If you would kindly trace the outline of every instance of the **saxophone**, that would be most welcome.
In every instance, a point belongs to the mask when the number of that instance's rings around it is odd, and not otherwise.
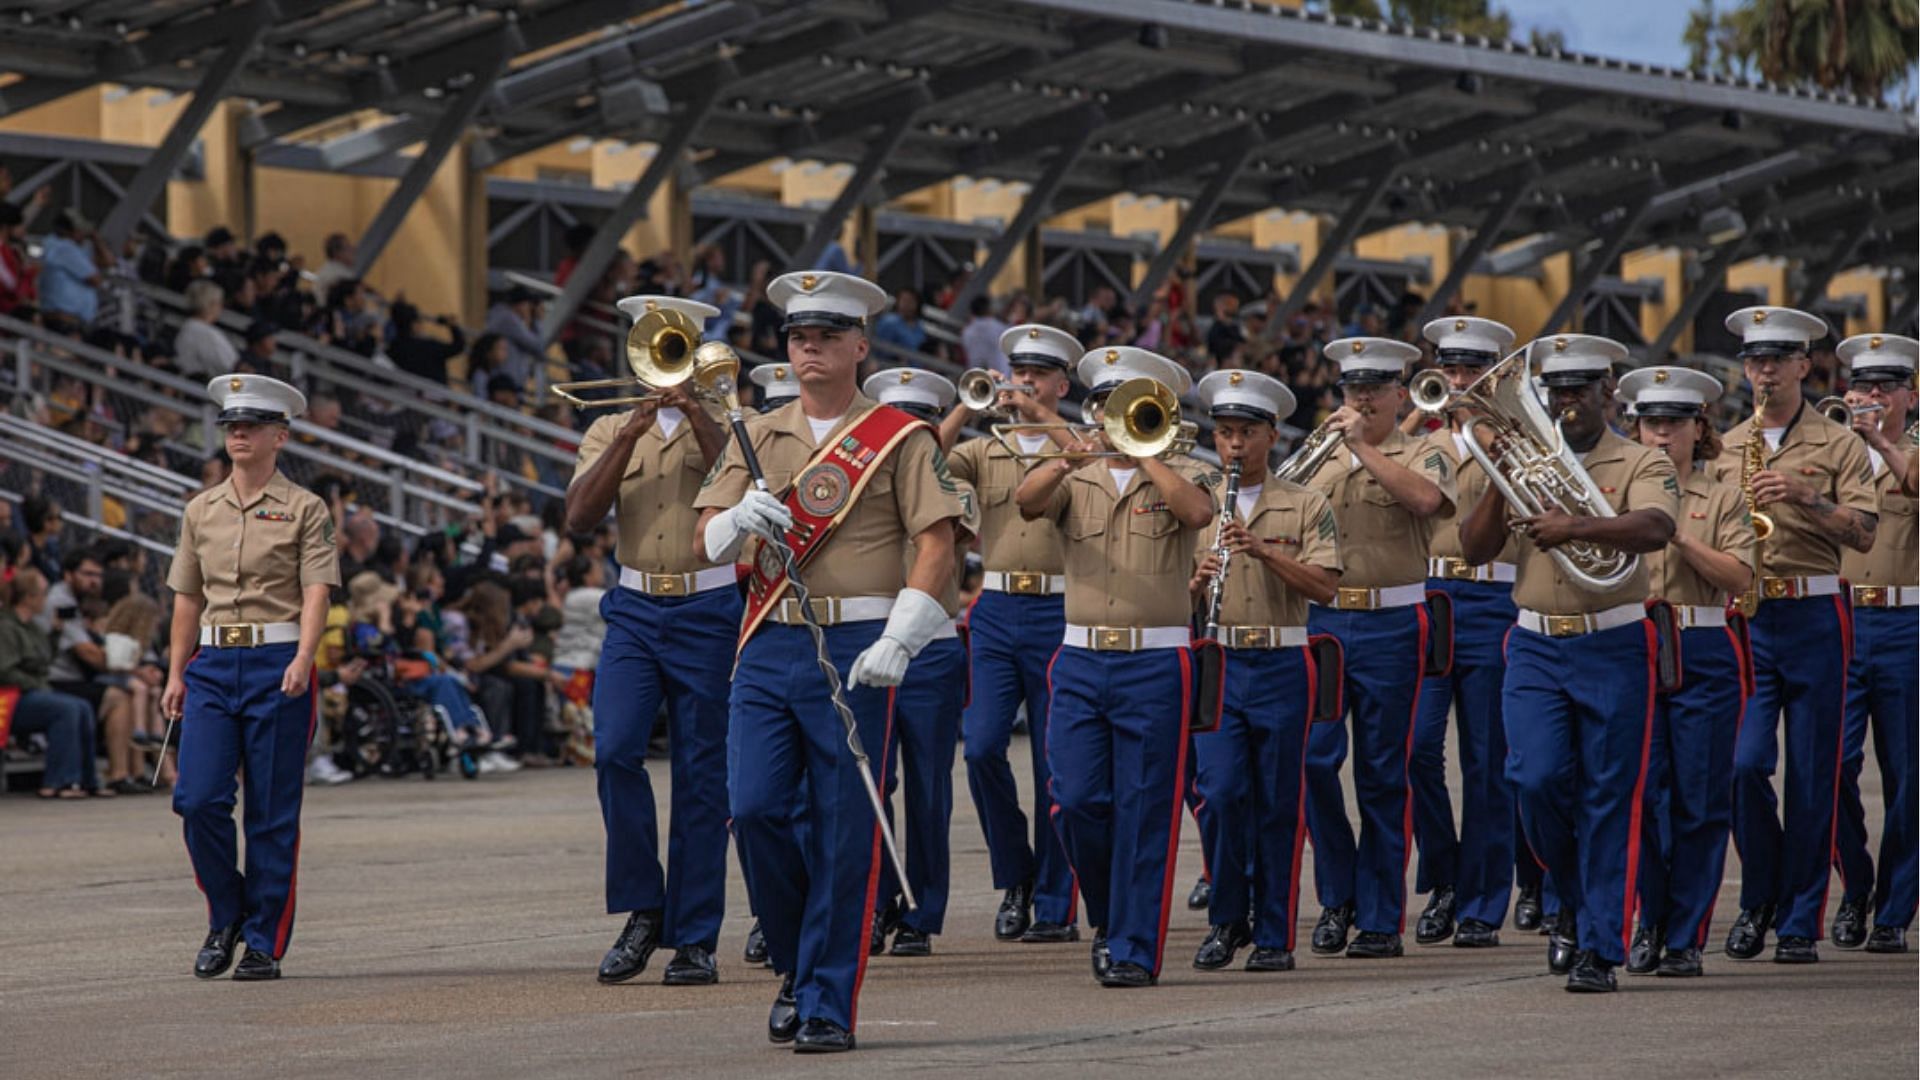
[[[1756,541],[1752,563],[1752,577],[1749,587],[1734,602],[1738,611],[1749,618],[1757,611],[1762,563],[1762,546],[1774,532],[1775,524],[1771,516],[1758,509],[1753,483],[1754,476],[1765,468],[1765,440],[1761,427],[1763,415],[1770,398],[1770,389],[1756,386],[1754,398],[1755,407],[1747,440],[1743,447],[1741,464],[1740,485],[1751,521]]]
[[[1234,518],[1243,466],[1237,461],[1228,466],[1226,485],[1216,532],[1215,542],[1211,550],[1218,562],[1218,567],[1210,582],[1205,623],[1205,636],[1213,641],[1218,639],[1220,617],[1231,552],[1224,537],[1225,528]]]

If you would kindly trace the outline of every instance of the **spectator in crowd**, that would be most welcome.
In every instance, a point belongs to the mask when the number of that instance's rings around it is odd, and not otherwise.
[[[186,245],[180,249],[169,264],[163,279],[164,286],[173,292],[184,293],[188,285],[198,279],[211,277],[212,267],[203,250],[199,245]]]
[[[515,285],[489,311],[484,329],[500,336],[505,341],[506,353],[504,361],[494,374],[508,377],[524,387],[545,362],[545,350],[541,338],[540,320],[542,305],[536,295],[527,287]]]
[[[969,320],[962,332],[961,344],[967,366],[991,369],[1004,376],[1011,376],[1008,362],[999,349],[999,340],[1008,325],[993,315],[991,298],[983,294],[973,298],[969,306]]]
[[[203,244],[215,275],[240,271],[245,266],[245,255],[232,231],[224,225],[215,225],[204,237]]]
[[[224,308],[224,292],[221,286],[209,279],[201,279],[188,284],[185,296],[190,315],[181,325],[174,342],[175,362],[181,373],[192,378],[203,379],[233,371],[239,360],[239,353],[225,333],[218,328],[217,321]]]
[[[25,234],[25,215],[20,206],[0,200],[0,314],[12,315],[33,309],[38,297],[36,282],[38,271],[27,252]]]
[[[505,375],[509,346],[505,336],[492,332],[485,332],[476,337],[468,352],[468,379],[473,395],[479,398],[488,398],[488,386],[494,375]]]
[[[40,570],[44,580],[58,578],[61,572],[62,532],[62,513],[59,505],[43,494],[32,494],[21,502],[21,520],[27,534],[31,563]]]
[[[1225,365],[1234,354],[1236,349],[1245,344],[1246,338],[1239,321],[1239,298],[1230,292],[1222,292],[1215,295],[1212,301],[1213,320],[1207,332],[1206,349],[1215,366]]]
[[[380,545],[380,529],[371,509],[362,507],[346,515],[339,530],[341,579],[349,582],[369,566]]]
[[[341,282],[359,276],[354,264],[356,257],[356,250],[353,241],[343,233],[334,233],[327,236],[323,245],[325,262],[314,272],[314,287],[321,296],[329,296],[334,286]]]
[[[708,337],[723,337],[744,299],[725,280],[726,258],[724,250],[716,244],[706,244],[695,250],[691,282],[691,298],[713,306],[720,313],[706,321],[705,330]]]
[[[400,369],[418,377],[444,385],[448,380],[448,361],[466,349],[466,338],[456,320],[443,314],[433,321],[447,333],[447,341],[419,334],[420,312],[402,294],[391,304],[389,313],[393,328],[393,337],[387,348],[388,355]]]
[[[289,249],[286,240],[279,232],[270,231],[257,238],[254,249],[256,258],[279,262],[287,259]]]
[[[919,293],[911,287],[903,287],[896,294],[893,308],[879,319],[874,329],[874,338],[908,350],[926,352],[928,333],[922,321]]]
[[[484,580],[474,584],[454,607],[462,617],[458,625],[462,631],[458,649],[465,655],[464,668],[473,689],[474,698],[499,735],[495,744],[499,750],[517,749],[527,753],[530,745],[520,737],[529,734],[536,753],[540,718],[528,696],[518,692],[516,678],[528,673],[519,666],[536,636],[530,624],[514,618],[511,592],[497,580]]]
[[[131,744],[146,751],[158,753],[165,739],[165,724],[158,705],[165,676],[155,646],[157,632],[164,614],[156,600],[135,591],[114,601],[101,628],[106,671],[98,678],[111,689],[125,693],[131,718]],[[138,755],[128,754],[126,763],[115,760],[113,741],[109,738],[109,786],[126,793],[147,789],[140,776],[132,774],[131,765]],[[158,771],[162,785],[171,786],[175,774],[171,753]]]
[[[74,207],[55,215],[52,234],[44,240],[39,285],[41,309],[49,324],[65,331],[83,330],[94,322],[99,309],[99,289],[104,281],[100,266],[113,264],[113,258],[91,223]]]
[[[248,327],[244,336],[245,346],[235,364],[235,371],[244,371],[272,376],[277,375],[276,364],[278,344],[277,335],[279,328],[274,322],[256,318]]]
[[[46,579],[32,567],[17,571],[10,582],[0,583],[0,655],[0,686],[20,689],[11,729],[17,737],[43,732],[47,742],[46,760],[39,797],[68,799],[116,793],[100,789],[95,760],[95,714],[85,700],[52,690],[46,677],[52,661],[52,647],[46,636],[32,625],[46,601]]]
[[[58,636],[65,624],[77,620],[79,603],[84,599],[99,597],[104,584],[104,567],[97,552],[91,548],[78,548],[65,553],[60,561],[60,576],[51,586],[37,626],[41,631]]]
[[[323,337],[333,344],[371,358],[380,348],[379,317],[374,309],[365,284],[361,279],[349,277],[336,282],[328,292]]]

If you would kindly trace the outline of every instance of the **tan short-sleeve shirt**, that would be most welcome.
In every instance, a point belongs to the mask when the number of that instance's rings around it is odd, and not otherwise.
[[[1679,524],[1679,486],[1674,465],[1664,452],[1631,442],[1608,430],[1585,456],[1583,466],[1617,515],[1645,509],[1657,510]],[[1517,606],[1546,614],[1568,615],[1598,612],[1629,603],[1644,603],[1650,591],[1648,562],[1643,556],[1634,572],[1616,587],[1601,593],[1584,589],[1565,576],[1549,554],[1523,538],[1520,543],[1514,597]]]
[[[1489,478],[1476,459],[1463,448],[1464,435],[1458,435],[1448,427],[1427,435],[1428,442],[1445,455],[1454,467],[1456,495],[1452,505],[1433,517],[1430,554],[1435,559],[1460,558],[1464,555],[1460,537],[1460,526],[1490,487]],[[1516,557],[1515,540],[1511,537],[1496,559],[1497,562],[1513,563]]]
[[[637,439],[616,493],[617,558],[621,565],[635,570],[660,574],[690,573],[710,566],[688,540],[700,516],[692,503],[708,470],[688,419],[682,419],[670,436],[664,435],[658,419]],[[583,437],[573,479],[576,483],[607,451],[632,414],[618,413],[596,419]]]
[[[1850,584],[1876,586],[1913,586],[1920,583],[1920,543],[1916,539],[1916,500],[1900,492],[1899,478],[1882,464],[1875,470],[1874,487],[1879,499],[1879,514],[1874,544],[1870,552],[1865,554],[1848,549],[1843,552],[1841,574]],[[1908,452],[1914,452],[1909,443]]]
[[[181,535],[168,576],[167,586],[177,593],[206,599],[201,624],[297,622],[300,618],[305,585],[340,585],[338,558],[333,521],[325,501],[277,473],[265,488],[244,505],[230,480],[194,496],[183,511]]]
[[[1842,507],[1876,514],[1879,508],[1866,443],[1851,431],[1804,405],[1782,436],[1780,447],[1764,454],[1766,467],[1812,487],[1816,493]],[[1763,575],[1774,577],[1833,575],[1840,572],[1842,546],[1815,525],[1802,509],[1782,502],[1760,508],[1774,521],[1775,531],[1760,547]],[[1716,479],[1736,486],[1740,483],[1742,461],[1749,435],[1757,438],[1751,418],[1732,429],[1725,437],[1723,453],[1712,463]]]
[[[979,501],[981,523],[979,535],[984,568],[989,571],[1016,572],[1058,575],[1065,571],[1059,530],[1051,519],[1024,520],[1013,497],[1028,469],[994,440],[982,437],[969,440],[956,447],[948,463],[956,480],[973,484]]]
[[[910,432],[874,469],[863,492],[826,544],[815,552],[805,571],[806,582],[816,597],[895,596],[906,583],[901,552],[913,536],[944,520],[961,518],[964,507],[934,433],[923,427]],[[748,418],[749,434],[773,495],[783,498],[817,450],[809,422],[798,400],[772,412]],[[736,445],[730,444],[693,503],[697,509],[733,507],[751,486],[751,478]],[[821,446],[836,441],[878,404],[858,393],[847,413],[821,440]]]
[[[1136,467],[1123,493],[1118,491],[1107,460],[1092,460],[1074,470],[1058,485],[1047,514],[1060,524],[1067,582],[1065,613],[1067,622],[1084,626],[1149,628],[1190,625],[1191,601],[1188,590],[1197,531],[1183,525],[1143,470]]]
[[[1345,567],[1342,584],[1353,587],[1384,588],[1425,581],[1432,534],[1439,516],[1419,517],[1405,509],[1349,451],[1333,453],[1306,483],[1326,496],[1335,511]],[[1415,438],[1395,429],[1378,448],[1388,458],[1438,485],[1449,505],[1458,500],[1453,459],[1423,437]]]
[[[1264,481],[1244,526],[1259,542],[1302,564],[1342,572],[1337,523],[1333,509],[1324,495],[1301,485],[1270,477]],[[1305,626],[1309,600],[1291,590],[1276,573],[1247,555],[1232,556],[1222,599],[1220,621],[1221,626]],[[1202,547],[1196,551],[1196,565],[1210,550]],[[1209,544],[1215,539],[1210,530],[1204,537]],[[1216,490],[1216,506],[1225,493]]]
[[[1680,516],[1676,521],[1678,533],[1731,556],[1750,565],[1755,538],[1740,489],[1713,480],[1704,468],[1694,468],[1680,481],[1682,496]],[[1642,556],[1648,567],[1651,594],[1676,605],[1720,607],[1728,601],[1727,594],[1709,583],[1672,546]]]

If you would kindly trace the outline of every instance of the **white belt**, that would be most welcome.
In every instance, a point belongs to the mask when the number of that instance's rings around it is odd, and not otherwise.
[[[958,628],[951,618],[936,629],[928,641],[950,640],[959,638]]]
[[[982,587],[987,590],[1020,595],[1062,595],[1067,587],[1064,575],[1021,571],[984,571]]]
[[[1813,576],[1766,576],[1762,578],[1758,594],[1761,600],[1770,600],[1840,595],[1840,578],[1836,575],[1817,575]]]
[[[1646,612],[1642,603],[1628,603],[1598,612],[1567,615],[1550,615],[1523,608],[1517,612],[1517,625],[1532,632],[1553,637],[1567,637],[1608,630],[1628,625],[1645,618]]]
[[[1219,641],[1228,648],[1241,649],[1276,649],[1305,646],[1308,640],[1308,629],[1303,626],[1221,626],[1219,630]]]
[[[621,587],[648,595],[665,597],[689,595],[737,585],[737,574],[732,564],[707,568],[691,573],[649,573],[622,566],[620,576]]]
[[[1426,587],[1424,581],[1410,584],[1383,588],[1337,588],[1332,609],[1346,611],[1375,610],[1407,606],[1424,602],[1426,595]]]
[[[1857,607],[1880,608],[1891,608],[1920,606],[1920,587],[1910,586],[1881,586],[1853,585],[1851,589],[1853,605]]]
[[[816,597],[810,601],[818,623],[824,627],[846,623],[886,619],[890,615],[895,599],[887,596]],[[773,621],[791,625],[802,625],[804,621],[798,601],[792,597],[786,597],[767,617]]]
[[[1702,628],[1717,628],[1726,626],[1726,613],[1725,608],[1701,605],[1674,605],[1673,610],[1677,627],[1681,629]]]
[[[1063,639],[1063,645],[1102,651],[1136,651],[1155,649],[1188,647],[1191,641],[1191,632],[1187,626],[1148,627],[1092,627],[1067,623]]]
[[[200,629],[199,645],[223,648],[242,648],[298,642],[300,635],[299,623],[294,622],[278,622],[265,624],[244,623],[203,625]]]
[[[1464,559],[1450,557],[1428,559],[1428,577],[1436,579],[1507,583],[1516,582],[1517,568],[1514,563],[1499,562],[1477,565],[1468,564]]]

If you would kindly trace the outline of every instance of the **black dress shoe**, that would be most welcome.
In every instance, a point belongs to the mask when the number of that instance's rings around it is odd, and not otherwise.
[[[1867,904],[1865,899],[1842,899],[1832,922],[1829,934],[1835,947],[1844,950],[1856,949],[1864,945],[1867,937]]]
[[[1650,927],[1643,924],[1636,927],[1628,955],[1626,969],[1629,974],[1642,975],[1654,972],[1659,966],[1664,938],[1664,928]]]
[[[743,956],[744,961],[751,965],[763,965],[769,963],[769,958],[765,936],[758,918],[753,923],[747,936]]]
[[[1416,943],[1423,945],[1437,944],[1451,938],[1455,932],[1455,891],[1451,886],[1435,887],[1426,907],[1416,923]]]
[[[855,1050],[855,1039],[852,1033],[830,1021],[816,1018],[804,1022],[793,1040],[794,1052],[799,1053],[835,1053]]]
[[[1541,930],[1543,923],[1543,917],[1540,888],[1536,886],[1521,886],[1514,908],[1514,921],[1516,930],[1531,932]]]
[[[282,976],[279,962],[267,953],[254,950],[249,946],[234,969],[233,981],[266,981],[277,980]]]
[[[1104,981],[1112,966],[1111,956],[1107,940],[1103,932],[1096,931],[1090,954],[1092,973],[1097,980]]]
[[[1816,943],[1810,938],[1783,935],[1778,940],[1774,957],[1774,962],[1782,964],[1808,964],[1817,963],[1819,959]]]
[[[1907,938],[1907,928],[1877,925],[1872,929],[1865,946],[1865,952],[1879,954],[1902,954],[1908,951]]]
[[[1372,931],[1361,931],[1347,948],[1345,954],[1348,958],[1369,959],[1379,959],[1401,957],[1404,953],[1402,941],[1400,934]]]
[[[1549,934],[1548,967],[1551,974],[1568,974],[1574,965],[1578,949],[1577,918],[1571,911],[1562,911],[1557,917]]]
[[[1245,921],[1228,924],[1214,925],[1196,953],[1193,965],[1198,970],[1220,970],[1230,965],[1238,951],[1252,941],[1251,929]]]
[[[1021,943],[1071,943],[1079,940],[1079,932],[1076,926],[1046,922],[1035,922],[1017,938]]]
[[[1149,971],[1140,965],[1124,962],[1112,964],[1107,972],[1100,980],[1101,986],[1109,988],[1140,988],[1151,987],[1157,984],[1157,978]]]
[[[212,930],[198,952],[194,966],[194,976],[204,979],[215,978],[225,973],[233,962],[235,950],[241,931],[241,924],[237,922],[224,928]]]
[[[768,1037],[771,1042],[778,1044],[793,1042],[801,1026],[794,990],[794,976],[784,975],[768,1018]]]
[[[1581,950],[1571,965],[1566,986],[1567,992],[1580,993],[1610,993],[1617,991],[1617,984],[1612,964],[1600,959],[1592,950]]]
[[[632,912],[625,927],[602,961],[597,974],[598,981],[605,984],[621,983],[631,979],[644,971],[650,957],[658,947],[662,913],[657,910]]]
[[[676,986],[712,985],[718,982],[717,966],[712,954],[704,947],[697,945],[680,947],[666,966],[663,977],[663,985]]]
[[[1767,933],[1771,926],[1773,911],[1771,904],[1757,909],[1745,909],[1740,912],[1729,931],[1724,951],[1730,958],[1742,960],[1754,959],[1764,950]]]
[[[1352,907],[1348,905],[1334,908],[1323,909],[1314,929],[1311,940],[1311,951],[1319,955],[1336,955],[1345,949],[1354,914]]]
[[[1187,898],[1187,905],[1190,910],[1204,910],[1210,906],[1212,894],[1212,885],[1209,879],[1203,876],[1194,885]]]
[[[869,956],[878,956],[886,951],[888,937],[898,925],[899,915],[897,908],[890,902],[888,905],[875,911],[870,932]]]
[[[996,918],[994,932],[997,939],[1003,941],[1019,940],[1032,924],[1031,906],[1032,902],[1032,886],[1030,882],[1024,882],[1007,890],[999,907]]]
[[[924,957],[932,954],[930,935],[911,927],[902,925],[895,935],[890,950],[890,955],[901,957]]]
[[[1695,947],[1690,947],[1679,951],[1668,950],[1660,960],[1656,974],[1661,977],[1696,977],[1704,975],[1701,950]]]
[[[1500,943],[1498,928],[1493,925],[1477,919],[1464,919],[1459,922],[1453,941],[1454,948],[1484,948],[1497,947]]]
[[[1244,969],[1249,972],[1283,972],[1295,970],[1295,958],[1292,951],[1279,948],[1262,947],[1256,949],[1251,953]]]

